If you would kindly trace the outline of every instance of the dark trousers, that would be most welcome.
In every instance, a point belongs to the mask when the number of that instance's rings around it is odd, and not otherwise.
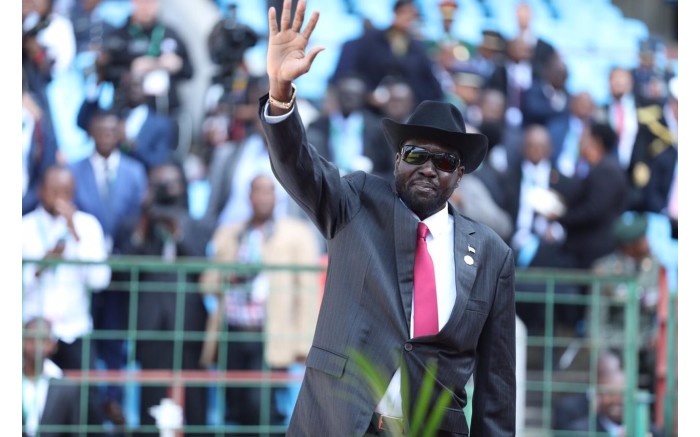
[[[237,385],[226,387],[226,420],[235,422],[240,425],[252,426],[263,425],[283,425],[285,417],[279,411],[276,401],[277,393],[282,389],[278,387],[250,387]],[[237,339],[229,341],[227,349],[227,370],[254,370],[261,371],[264,367],[264,345],[262,340]],[[229,325],[228,333],[246,333],[257,334],[261,333],[263,329],[244,329]],[[269,417],[265,420],[263,408],[263,401],[266,395],[270,401],[266,402]],[[249,434],[253,437],[259,434]],[[248,434],[235,434],[239,436]]]
[[[529,334],[540,335],[544,334],[545,325],[546,305],[544,301],[544,294],[547,289],[547,285],[544,281],[540,283],[516,281],[516,292],[543,293],[543,302],[516,302],[516,312],[527,327]],[[542,241],[535,255],[531,261],[528,267],[539,268],[549,268],[572,269],[577,267],[576,260],[559,245]],[[581,304],[557,303],[554,307],[554,324],[574,329],[585,313]],[[563,282],[557,282],[554,287],[554,295],[579,295],[583,293],[580,285]]]
[[[103,330],[108,331],[124,331],[126,327],[128,293],[118,290],[105,290],[101,292],[93,294],[92,301],[92,313],[95,331]],[[108,370],[123,370],[126,364],[125,341],[120,339],[101,339],[95,341],[97,358],[102,361]],[[107,386],[104,397],[108,401],[113,401],[121,404],[123,400],[123,386],[119,385]]]
[[[152,341],[138,341],[137,346],[137,358],[143,370],[152,369],[172,370],[174,366],[174,343],[170,341]],[[183,414],[185,425],[206,425],[207,397],[207,389],[203,386],[189,386],[184,389],[185,402]],[[171,397],[170,385],[161,385],[149,383],[142,383],[140,391],[140,426],[150,426],[155,424],[155,419],[150,413],[150,408],[159,404],[163,398]],[[201,352],[201,344],[192,345],[185,343],[182,350],[182,370],[200,370],[199,359]],[[151,432],[141,432],[133,434],[140,436],[159,436],[158,430]],[[188,436],[195,436],[204,434],[187,433]]]
[[[79,338],[70,344],[59,340],[57,350],[51,358],[62,370],[80,370],[84,369],[91,370],[96,370],[96,354],[92,343],[84,338]],[[101,426],[105,417],[102,412],[102,401],[97,384],[91,383],[88,388],[87,393],[88,399],[87,424],[91,426]],[[104,432],[90,432],[88,436],[99,436],[104,435]]]
[[[171,273],[158,273],[140,277],[144,290],[149,286],[149,291],[141,291],[138,297],[137,334],[143,335],[135,341],[136,358],[142,370],[203,370],[199,362],[202,349],[202,339],[186,339],[185,334],[192,336],[203,335],[206,312],[199,293],[180,294],[169,291],[175,289],[176,276]],[[183,422],[187,426],[199,426],[206,425],[208,402],[207,387],[196,384],[185,385],[184,394]],[[155,419],[150,413],[150,408],[159,405],[162,399],[170,396],[171,383],[153,383],[143,382],[140,388],[140,426],[151,426],[155,424]],[[158,431],[154,428],[146,433],[140,433],[136,435],[158,436]],[[188,432],[187,436],[192,437],[200,434]],[[157,289],[153,284],[160,284]],[[159,334],[160,338],[151,336]]]

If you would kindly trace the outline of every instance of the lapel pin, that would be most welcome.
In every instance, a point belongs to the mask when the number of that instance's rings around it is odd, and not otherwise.
[[[476,253],[475,249],[470,245],[468,245],[468,251],[471,253]]]
[[[470,255],[466,255],[464,258],[465,263],[468,265],[473,265],[474,261],[474,260]]]

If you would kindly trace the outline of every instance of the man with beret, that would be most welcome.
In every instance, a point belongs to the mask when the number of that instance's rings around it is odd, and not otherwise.
[[[595,273],[605,276],[620,275],[636,277],[635,285],[641,303],[640,322],[640,334],[638,338],[640,349],[640,385],[653,391],[654,387],[653,380],[655,373],[655,350],[653,346],[657,332],[656,315],[656,303],[659,298],[659,277],[662,267],[660,260],[652,251],[647,235],[648,223],[647,216],[643,213],[628,211],[621,215],[613,224],[613,234],[616,247],[615,251],[595,261],[592,268]],[[624,337],[624,304],[628,291],[626,282],[603,284],[603,293],[616,304],[604,308],[603,318],[606,323],[608,337],[622,341]]]
[[[436,415],[435,435],[515,436],[515,347],[514,264],[512,251],[493,230],[460,214],[448,201],[463,175],[474,171],[486,156],[487,142],[483,135],[468,133],[458,109],[447,103],[423,100],[403,124],[385,118],[381,126],[394,156],[394,183],[359,170],[343,176],[308,143],[295,101],[294,81],[308,71],[322,47],[305,50],[319,16],[315,11],[302,31],[306,2],[300,0],[292,21],[289,0],[285,0],[278,28],[275,9],[269,11],[270,30],[267,63],[271,92],[261,97],[259,113],[268,142],[272,167],[277,178],[327,239],[329,261],[325,291],[301,389],[287,435],[296,436],[430,435],[430,415]],[[474,376],[471,423],[463,413],[468,401],[464,385]],[[417,408],[419,398],[425,400],[426,409]],[[423,382],[429,390],[419,396]]]

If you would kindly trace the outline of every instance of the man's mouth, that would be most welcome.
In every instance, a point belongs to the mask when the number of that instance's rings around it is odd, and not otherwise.
[[[432,192],[437,191],[437,186],[434,184],[424,180],[418,180],[411,183],[414,188],[414,189],[422,192]]]

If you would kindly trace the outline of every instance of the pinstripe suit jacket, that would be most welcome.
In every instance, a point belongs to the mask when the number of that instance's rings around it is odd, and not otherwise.
[[[379,396],[386,390],[389,380],[400,364],[409,382],[408,401],[403,403],[404,417],[410,418],[420,385],[425,377],[436,379],[433,403],[442,387],[451,391],[451,399],[440,427],[440,435],[470,435],[463,409],[468,401],[464,386],[474,373],[475,387],[472,402],[471,436],[514,436],[515,418],[515,348],[514,269],[512,252],[492,230],[461,215],[451,205],[448,210],[454,217],[454,243],[457,296],[451,316],[441,331],[433,336],[410,338],[413,264],[416,245],[417,220],[387,180],[358,171],[341,178],[335,166],[322,158],[308,143],[297,109],[281,123],[267,124],[262,112],[268,99],[261,96],[259,113],[268,143],[273,171],[283,186],[308,215],[327,239],[329,260],[326,286],[304,379],[288,431],[288,436],[362,436],[367,429],[379,397],[371,389],[356,354],[369,359],[382,377]],[[437,371],[430,375],[424,370],[432,359],[437,363]],[[472,265],[464,261],[467,254],[473,258]]]

